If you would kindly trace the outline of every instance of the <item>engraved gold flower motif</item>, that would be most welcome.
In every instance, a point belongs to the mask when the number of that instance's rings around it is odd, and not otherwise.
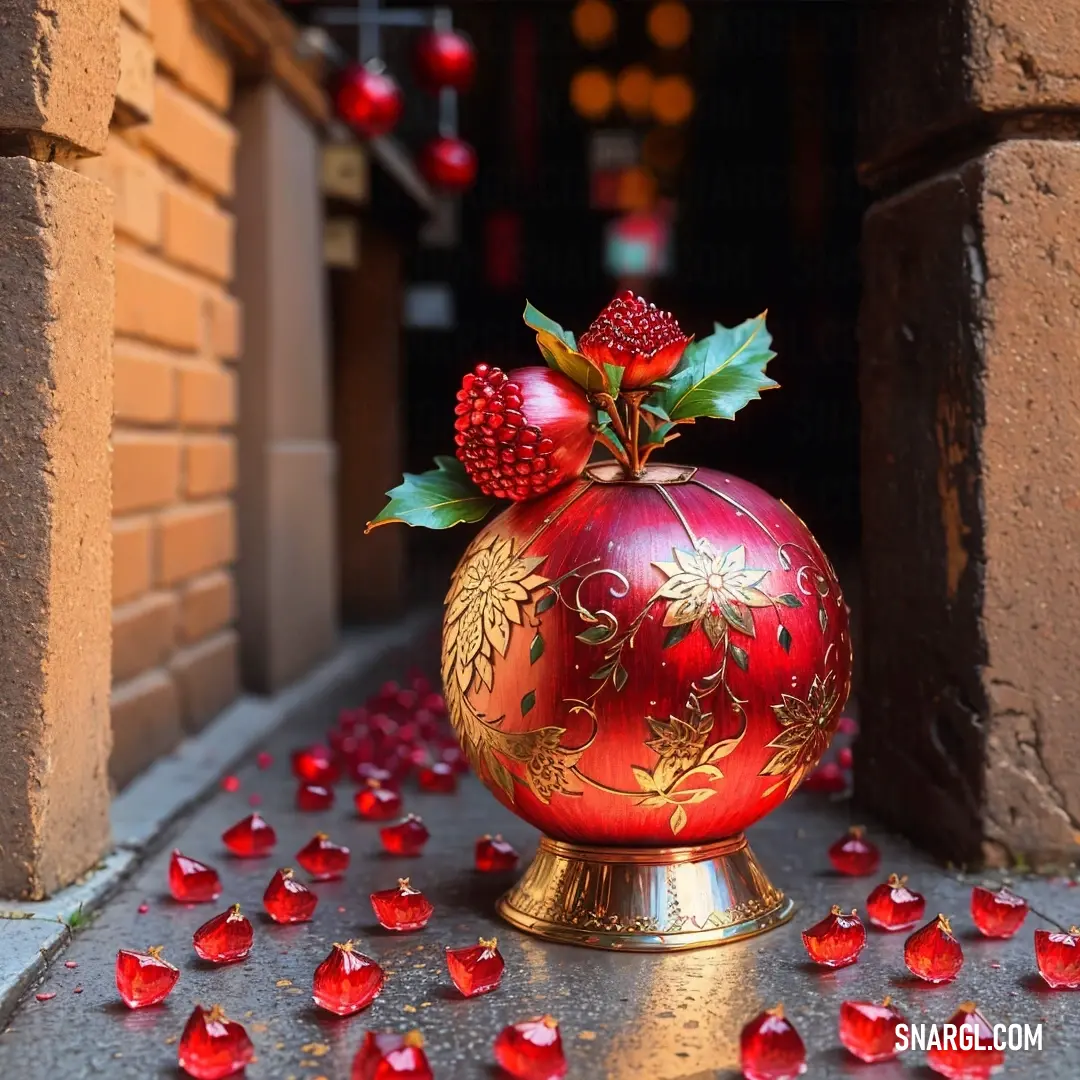
[[[559,744],[566,729],[559,727],[546,727],[523,733],[516,733],[503,749],[507,755],[526,764],[524,782],[535,797],[545,804],[549,802],[553,794],[580,795],[580,786],[572,786],[572,771],[586,748],[568,749]]]
[[[653,564],[669,577],[656,596],[670,600],[662,625],[669,627],[700,624],[714,648],[725,638],[728,626],[753,638],[755,632],[751,608],[770,606],[770,598],[757,586],[769,571],[745,567],[746,549],[740,545],[723,554],[717,554],[708,541],[698,541],[693,553],[674,549],[675,562],[657,562]]]
[[[829,671],[823,679],[815,675],[806,699],[802,700],[792,695],[782,693],[782,704],[771,706],[783,729],[766,747],[777,751],[758,775],[782,777],[763,792],[763,797],[772,793],[787,782],[789,796],[814,766],[828,746],[834,712],[839,696],[834,672]]]
[[[453,650],[455,675],[462,693],[467,693],[474,680],[492,689],[494,652],[504,657],[509,643],[511,624],[522,624],[521,605],[529,600],[531,591],[545,583],[547,579],[532,572],[544,561],[544,557],[521,558],[516,555],[514,539],[493,535],[481,542],[456,571],[446,598],[447,610],[444,627],[444,652]]]

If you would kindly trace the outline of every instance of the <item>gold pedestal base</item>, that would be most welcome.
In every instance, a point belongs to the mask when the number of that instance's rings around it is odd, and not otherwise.
[[[538,853],[520,881],[496,905],[501,916],[515,927],[552,941],[608,949],[663,952],[711,946],[762,933],[791,919],[795,904],[769,882],[742,835],[710,845],[661,849],[599,848],[541,839]]]

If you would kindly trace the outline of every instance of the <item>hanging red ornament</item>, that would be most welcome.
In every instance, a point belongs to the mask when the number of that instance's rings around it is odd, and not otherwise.
[[[1070,989],[1080,988],[1080,927],[1071,926],[1068,933],[1055,932],[1042,929],[1035,930],[1034,939],[1036,962],[1040,974],[1046,983],[1053,988]]]
[[[475,49],[470,39],[459,30],[427,30],[417,37],[414,53],[414,74],[419,85],[430,93],[444,89],[451,89],[461,92],[469,89],[475,77],[477,62]]]
[[[236,823],[222,834],[222,841],[232,854],[242,858],[252,858],[268,854],[276,843],[276,832],[257,812]]]
[[[476,870],[483,872],[496,872],[507,871],[515,869],[519,860],[519,853],[500,835],[485,835],[476,842],[474,855]]]
[[[442,192],[450,194],[463,192],[474,184],[478,170],[478,161],[475,149],[467,142],[457,137],[439,136],[428,142],[421,151],[419,162],[420,171],[431,186]]]
[[[867,900],[867,913],[869,921],[875,926],[886,931],[898,931],[910,929],[915,926],[923,916],[925,911],[925,897],[906,888],[907,878],[891,874],[886,882],[879,885],[871,892]]]
[[[171,856],[168,874],[170,892],[174,899],[180,902],[191,903],[211,902],[220,896],[222,889],[220,879],[216,870],[184,855],[178,850],[174,850]]]
[[[829,849],[828,855],[833,866],[838,872],[847,876],[866,876],[875,872],[880,864],[880,852],[873,843],[865,839],[865,829],[861,826],[852,826],[846,835],[832,845]]]
[[[430,835],[421,818],[414,814],[409,814],[406,818],[392,825],[383,827],[380,831],[380,839],[385,850],[390,854],[402,856],[415,856],[420,854]]]
[[[344,1016],[351,1015],[370,1005],[381,992],[385,976],[382,968],[372,959],[354,950],[353,943],[349,941],[342,944],[334,943],[331,952],[315,971],[313,982],[313,999],[317,1005],[337,1015]]]
[[[296,880],[292,869],[284,868],[277,871],[271,880],[264,894],[264,908],[275,922],[284,924],[310,921],[318,902],[318,897],[302,883]]]
[[[963,954],[960,944],[953,935],[949,920],[940,913],[935,920],[914,933],[905,941],[904,952],[905,964],[914,975],[928,982],[937,983],[949,981],[956,976],[963,964]]]
[[[516,1080],[559,1080],[566,1075],[568,1066],[565,1056],[557,1020],[549,1014],[509,1025],[500,1032],[494,1043],[494,1055],[499,1067]]]
[[[365,820],[384,821],[397,817],[401,810],[402,800],[398,792],[375,781],[369,781],[367,786],[358,791],[354,797],[354,803],[359,816]]]
[[[1027,915],[1030,908],[1025,900],[1004,886],[996,892],[975,885],[972,890],[971,899],[971,910],[972,918],[979,932],[987,937],[1002,939],[1011,937],[1019,930]]]
[[[399,122],[403,109],[403,97],[397,82],[377,64],[348,66],[341,76],[334,96],[338,116],[362,137],[372,138],[389,134]]]
[[[782,1003],[762,1013],[744,1027],[740,1035],[740,1060],[743,1076],[748,1080],[792,1080],[806,1071],[806,1053],[804,1044],[795,1027],[785,1018]]]
[[[249,920],[243,915],[239,904],[234,904],[230,910],[214,917],[194,932],[193,939],[195,951],[201,959],[214,963],[230,963],[246,958],[253,944],[253,927]]]
[[[812,962],[833,968],[846,966],[855,962],[866,943],[865,929],[855,910],[851,911],[850,915],[844,913],[838,905],[834,905],[829,915],[802,933],[803,944]]]
[[[870,1063],[888,1060],[897,1056],[899,1052],[896,1029],[898,1025],[906,1023],[904,1016],[891,1005],[891,999],[887,996],[880,1005],[865,1001],[842,1001],[839,1017],[839,1039],[848,1051],[862,1061]]]
[[[411,887],[409,878],[399,879],[397,888],[370,893],[370,900],[374,912],[380,924],[386,929],[401,932],[405,932],[424,928],[435,909],[420,891]]]
[[[163,946],[154,946],[143,952],[122,949],[118,950],[115,968],[116,986],[123,1001],[129,1008],[134,1009],[155,1005],[164,1000],[172,991],[180,976],[179,969],[162,958]]]
[[[467,998],[495,990],[501,981],[505,965],[504,961],[497,947],[497,939],[486,940],[480,937],[478,945],[459,949],[446,948],[446,959],[450,976],[458,990]]]
[[[348,867],[350,862],[350,848],[332,843],[327,834],[319,832],[315,835],[309,843],[297,853],[296,859],[300,866],[316,881],[326,881],[340,878]]]
[[[243,1025],[229,1020],[217,1004],[208,1011],[200,1005],[196,1005],[182,1033],[178,1047],[178,1061],[181,1068],[196,1080],[221,1080],[243,1071],[254,1058],[254,1047]]]
[[[986,1080],[1001,1069],[1005,1060],[1005,1051],[995,1049],[993,1029],[979,1012],[974,1002],[964,1002],[947,1023],[956,1032],[952,1040],[942,1040],[942,1046],[931,1048],[927,1053],[927,1065],[934,1071],[952,1080]]]
[[[433,1074],[423,1049],[424,1041],[419,1031],[414,1030],[404,1034],[367,1032],[352,1065],[351,1080],[433,1080]]]

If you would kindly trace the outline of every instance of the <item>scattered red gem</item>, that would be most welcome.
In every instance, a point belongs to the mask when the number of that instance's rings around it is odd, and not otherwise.
[[[433,1074],[423,1049],[424,1041],[418,1030],[404,1034],[368,1032],[352,1064],[351,1080],[433,1080]]]
[[[216,870],[184,855],[177,850],[173,850],[168,872],[170,893],[176,901],[187,903],[213,902],[221,895],[222,888],[219,876]]]
[[[588,461],[595,441],[595,412],[583,390],[562,373],[536,366],[506,372],[482,362],[464,376],[457,398],[455,428],[456,453],[471,480],[487,495],[519,501],[540,495],[580,475]]]
[[[401,856],[415,856],[420,854],[430,835],[419,816],[410,813],[405,819],[392,825],[383,827],[380,831],[380,836],[383,847],[389,853]]]
[[[420,929],[426,926],[434,910],[432,905],[421,892],[411,887],[409,878],[401,878],[397,888],[370,893],[370,899],[375,916],[383,927],[389,930],[404,932]]]
[[[1003,1067],[1005,1059],[1005,1052],[994,1048],[994,1031],[972,1002],[965,1002],[947,1023],[956,1030],[954,1040],[942,1040],[943,1045],[927,1051],[927,1065],[934,1071],[952,1080],[985,1080]]]
[[[839,873],[849,876],[866,876],[876,872],[880,862],[880,853],[875,845],[864,838],[864,829],[860,826],[852,826],[848,833],[829,848],[829,858],[833,866]]]
[[[208,1011],[200,1005],[196,1005],[185,1027],[178,1046],[178,1060],[180,1067],[196,1080],[220,1080],[240,1072],[254,1059],[254,1047],[243,1025],[228,1019],[220,1007],[216,1005]]]
[[[193,939],[195,951],[201,959],[214,963],[229,963],[244,959],[249,954],[253,941],[253,928],[249,920],[241,913],[240,904],[234,904],[230,910],[217,915],[194,932]]]
[[[481,938],[476,946],[457,949],[446,948],[446,958],[450,977],[463,996],[469,997],[492,991],[497,988],[501,980],[505,965],[504,961],[497,947],[497,938],[488,940]]]
[[[478,871],[485,872],[495,872],[514,870],[519,862],[519,854],[512,846],[499,835],[494,836],[486,835],[475,842],[475,866]]]
[[[318,903],[318,897],[305,885],[295,879],[293,869],[286,868],[277,870],[263,895],[264,908],[274,921],[284,924],[309,921]]]
[[[389,770],[372,762],[360,762],[353,770],[353,777],[359,784],[370,786],[372,782],[381,786],[396,790],[399,786],[397,776]]]
[[[57,996],[57,994],[54,990],[50,992],[37,993],[35,996],[37,1001],[44,1002],[51,1000]]]
[[[222,779],[221,784],[222,789],[230,793],[235,793],[241,788],[241,780],[236,775],[228,775]]]
[[[963,964],[963,954],[960,944],[953,935],[949,921],[944,915],[940,914],[934,920],[914,933],[904,942],[904,962],[912,973],[923,980],[934,983],[946,982],[954,978]]]
[[[256,760],[257,767],[261,770],[265,770],[271,767],[273,763],[273,757],[267,750],[257,753]]]
[[[902,1014],[891,1005],[891,999],[887,996],[880,1005],[865,1001],[842,1001],[839,1018],[839,1039],[848,1051],[863,1062],[872,1063],[891,1059],[899,1054],[896,1032],[897,1025],[907,1022]]]
[[[148,913],[150,909],[148,903],[144,902],[139,905],[137,910],[138,914],[144,914]]]
[[[996,892],[975,885],[972,890],[971,899],[971,915],[977,929],[986,937],[1002,939],[1012,937],[1019,929],[1025,920],[1029,910],[1027,902],[1004,886]]]
[[[69,969],[75,969],[78,967],[78,963],[70,960],[65,962],[64,966]]]
[[[421,790],[429,793],[452,794],[457,790],[457,778],[452,766],[440,761],[419,770],[417,781]]]
[[[829,762],[818,767],[809,774],[802,784],[802,790],[825,794],[836,794],[845,791],[847,787],[847,779],[842,769],[835,763]]]
[[[838,732],[844,734],[854,735],[858,734],[858,724],[851,716],[841,716],[836,727]]]
[[[740,1060],[743,1076],[748,1080],[792,1080],[806,1071],[806,1053],[804,1043],[793,1025],[785,1018],[782,1005],[778,1004],[775,1008],[761,1013],[744,1027],[740,1035]]]
[[[247,858],[263,856],[269,853],[276,844],[276,832],[258,813],[254,813],[233,825],[222,834],[222,841],[231,852],[238,857]]]
[[[907,878],[891,874],[887,881],[877,886],[870,894],[867,900],[867,913],[870,923],[879,928],[888,931],[908,930],[917,925],[925,912],[925,899],[921,894],[909,890],[906,886]]]
[[[850,769],[853,765],[853,750],[849,747],[844,747],[839,750],[837,757],[837,764],[843,769]]]
[[[77,984],[73,989],[73,993],[77,994],[81,994],[83,992],[83,988],[81,984]]]
[[[164,1000],[172,991],[180,975],[179,969],[163,959],[161,945],[142,952],[122,949],[118,951],[115,968],[115,978],[118,991],[125,1004],[132,1009],[155,1005]]]
[[[1045,982],[1053,988],[1066,989],[1080,988],[1080,927],[1072,926],[1068,933],[1055,932],[1042,929],[1034,930],[1035,953],[1038,969]]]
[[[802,940],[810,959],[816,963],[835,968],[849,965],[855,962],[866,943],[865,929],[855,910],[847,915],[835,904],[827,917],[802,933]]]
[[[295,777],[303,783],[313,784],[321,786],[331,786],[340,780],[340,769],[333,759],[330,749],[324,746],[317,745],[293,751],[291,758],[292,771]]]
[[[356,793],[354,801],[359,816],[367,820],[383,821],[395,818],[400,812],[403,803],[400,794],[392,789],[373,782]]]
[[[331,952],[315,971],[313,983],[313,999],[317,1005],[337,1015],[346,1016],[357,1012],[371,1004],[380,993],[384,982],[384,970],[372,959],[355,951],[351,941],[343,944],[335,943]]]
[[[262,804],[263,800],[261,795],[257,793],[252,793],[248,798],[248,802],[251,807],[256,808]]]
[[[564,1052],[557,1020],[549,1015],[518,1022],[505,1027],[496,1038],[494,1044],[494,1056],[500,1067],[516,1080],[559,1080],[566,1075],[568,1067]]]
[[[308,812],[315,812],[324,811],[332,807],[334,802],[334,793],[333,789],[314,784],[306,783],[299,786],[296,797],[296,808],[301,811]]]
[[[309,843],[297,853],[296,859],[300,866],[316,881],[325,881],[340,878],[348,867],[350,862],[350,848],[332,843],[327,834],[319,832],[315,835]]]

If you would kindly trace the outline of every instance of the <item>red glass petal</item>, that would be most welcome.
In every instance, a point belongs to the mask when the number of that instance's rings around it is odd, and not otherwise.
[[[477,946],[456,949],[446,948],[446,958],[450,977],[459,991],[467,998],[492,991],[498,987],[503,974],[505,963],[497,947],[497,939],[486,940],[481,938]]]
[[[891,874],[887,882],[879,885],[871,892],[867,900],[867,913],[869,921],[875,926],[886,931],[896,931],[907,930],[917,925],[925,913],[925,899],[921,894],[909,890],[906,886],[907,879]]]
[[[276,844],[276,832],[258,813],[254,813],[231,826],[222,835],[222,839],[227,848],[237,857],[250,858],[267,855]]]
[[[1072,926],[1067,934],[1038,928],[1034,933],[1034,942],[1037,967],[1044,981],[1051,987],[1061,989],[1080,989],[1080,928]]]
[[[254,1058],[254,1047],[243,1025],[229,1020],[217,1005],[207,1012],[201,1005],[196,1005],[185,1027],[178,1046],[178,1059],[180,1067],[196,1080],[222,1080],[243,1070]]]
[[[517,851],[506,841],[500,836],[494,836],[487,835],[476,841],[474,857],[476,870],[483,872],[494,872],[509,871],[516,868],[520,857]]]
[[[761,1013],[745,1026],[740,1035],[740,1059],[743,1075],[747,1080],[788,1080],[806,1072],[806,1051],[801,1037],[784,1015],[782,1006],[778,1005],[773,1009]]]
[[[350,849],[333,843],[325,833],[317,833],[308,844],[297,853],[296,860],[303,869],[317,881],[333,880],[341,877],[349,866],[350,860]]]
[[[421,818],[410,813],[406,818],[395,824],[383,827],[380,831],[380,836],[383,847],[389,853],[401,856],[414,856],[420,854],[430,835]]]
[[[854,910],[847,916],[839,906],[834,906],[828,916],[802,933],[802,937],[805,948],[811,960],[828,967],[843,967],[855,962],[866,943],[866,934],[864,926]]]
[[[568,1069],[557,1020],[550,1016],[536,1017],[507,1026],[497,1036],[494,1043],[494,1056],[500,1067],[515,1080],[559,1080],[566,1075]]]
[[[253,941],[253,927],[249,920],[241,914],[240,904],[236,904],[228,911],[217,915],[194,932],[193,939],[195,951],[201,959],[214,963],[228,963],[243,959],[249,954]]]
[[[358,791],[353,799],[359,816],[366,820],[381,821],[392,820],[400,814],[402,803],[401,795],[395,790],[377,783],[373,783]]]
[[[380,924],[387,929],[400,932],[405,932],[424,928],[435,909],[419,890],[412,888],[408,878],[401,878],[397,888],[370,893],[370,899],[374,913]]]
[[[957,975],[963,963],[963,954],[960,944],[952,934],[948,919],[940,913],[936,919],[915,932],[905,941],[904,952],[905,964],[914,975],[928,982],[938,983],[951,980]]]
[[[118,951],[115,968],[116,985],[121,998],[129,1008],[135,1009],[158,1004],[170,994],[179,979],[180,970],[163,959],[161,946],[142,952],[122,949]]]
[[[187,903],[213,902],[221,895],[222,887],[217,871],[210,867],[186,856],[174,849],[171,856],[168,873],[170,893],[176,901]]]
[[[1005,1051],[994,1049],[994,1031],[972,1002],[965,1002],[947,1023],[954,1029],[954,1040],[950,1043],[943,1038],[941,1047],[934,1047],[927,1050],[927,1065],[934,1071],[952,1080],[985,1080],[1002,1068],[1005,1060]]]
[[[264,893],[264,908],[273,920],[283,924],[301,922],[310,920],[318,903],[318,896],[296,879],[291,868],[277,870]]]
[[[368,1031],[352,1065],[351,1080],[433,1080],[433,1074],[423,1049],[423,1039],[419,1032],[412,1031],[404,1035]]]
[[[977,928],[984,936],[992,938],[1009,938],[1018,931],[1026,918],[1029,909],[1028,902],[1005,887],[996,891],[976,886],[972,888],[971,901],[971,910],[972,918]]]
[[[370,1005],[380,993],[384,982],[384,971],[374,960],[354,950],[352,942],[341,944],[335,943],[330,953],[315,971],[313,982],[313,999],[317,1005],[337,1015],[350,1015]]]
[[[865,839],[865,830],[860,826],[853,826],[847,834],[831,846],[828,853],[831,863],[838,872],[847,876],[866,876],[875,872],[880,864],[880,853],[874,844]]]
[[[850,1053],[864,1062],[870,1063],[888,1060],[897,1056],[899,1052],[896,1029],[899,1024],[907,1023],[905,1019],[890,1003],[887,997],[881,1005],[866,1001],[843,1001],[839,1016],[839,1037],[841,1042]]]

